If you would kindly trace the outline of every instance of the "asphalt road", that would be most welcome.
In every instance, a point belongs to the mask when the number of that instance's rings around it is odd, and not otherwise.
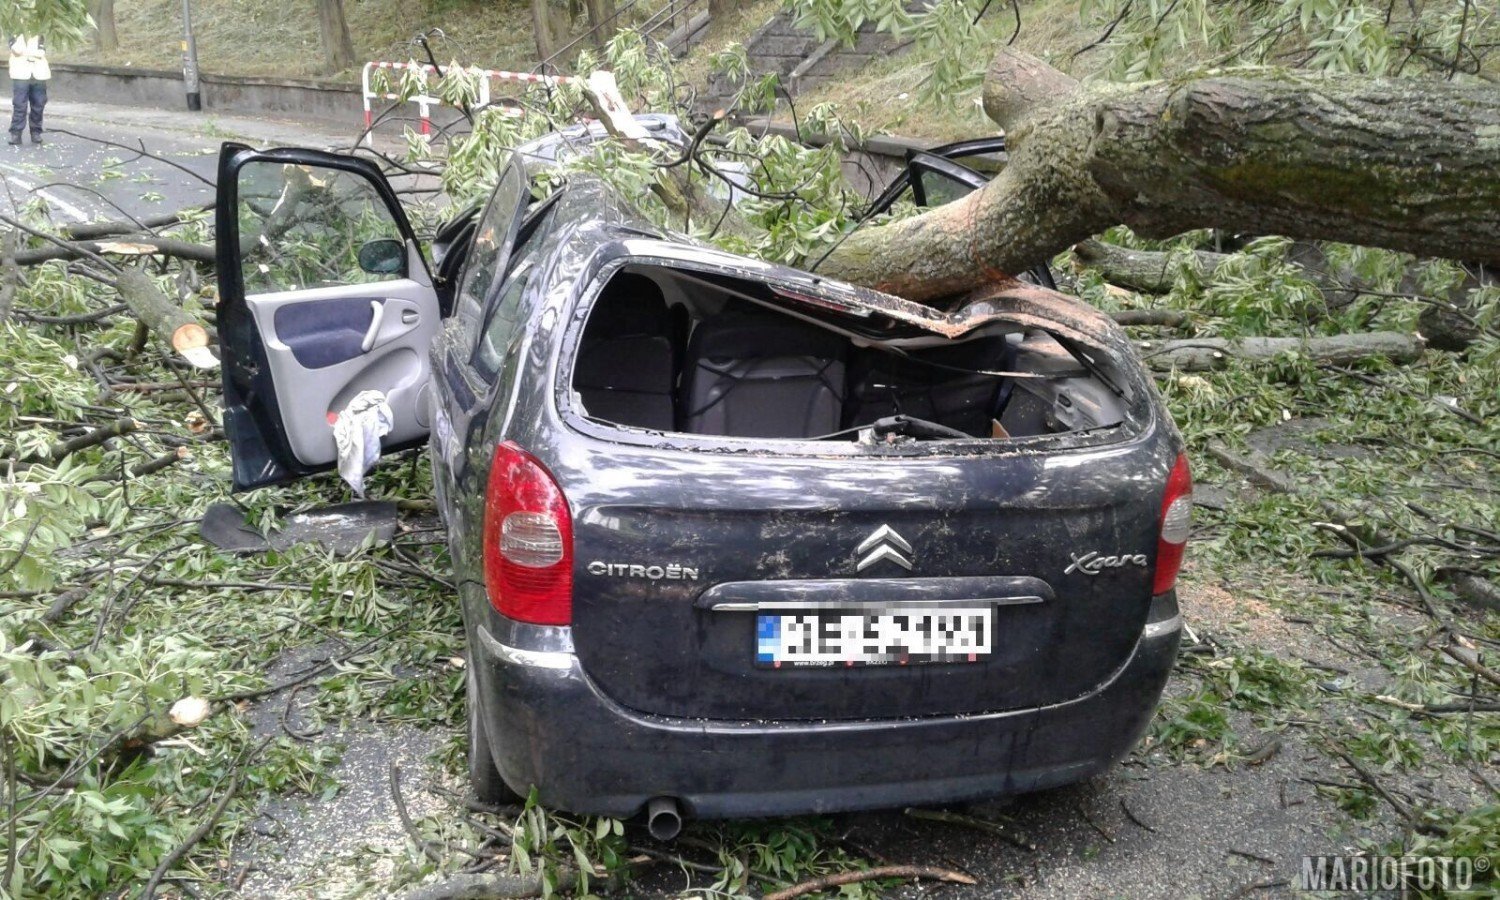
[[[226,139],[259,145],[347,146],[357,135],[357,119],[352,117],[349,132],[275,120],[207,115],[202,113],[106,107],[61,100],[47,106],[45,145],[0,146],[0,176],[4,183],[0,196],[0,210],[7,214],[32,201],[44,202],[56,224],[108,219],[143,218],[212,202],[217,150]]]

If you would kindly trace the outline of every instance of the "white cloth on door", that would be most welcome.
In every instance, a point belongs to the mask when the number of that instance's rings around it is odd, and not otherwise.
[[[393,425],[393,413],[384,394],[379,391],[370,390],[358,393],[338,416],[333,426],[337,452],[339,474],[350,486],[357,497],[364,498],[364,476],[373,466],[381,454],[381,438],[391,432]]]

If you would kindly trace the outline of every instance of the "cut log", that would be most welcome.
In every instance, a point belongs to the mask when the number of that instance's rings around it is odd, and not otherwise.
[[[181,357],[197,368],[216,368],[219,362],[209,348],[209,334],[198,321],[163,293],[149,277],[138,269],[130,268],[121,272],[115,281],[121,297],[138,319],[170,345]]]
[[[1006,129],[1009,162],[993,182],[959,200],[906,219],[855,232],[822,263],[819,273],[924,301],[962,293],[1006,273],[1018,272],[1116,224],[1126,224],[1145,237],[1162,238],[1203,227],[1375,246],[1432,257],[1500,264],[1500,129],[1500,92],[1487,85],[1345,76],[1320,77],[1267,69],[1136,84],[1078,85],[1044,71],[1045,64],[1004,47],[985,81],[985,108]]]
[[[1421,358],[1424,345],[1420,336],[1389,332],[1366,333],[1306,338],[1251,337],[1242,339],[1198,338],[1160,343],[1146,342],[1140,344],[1143,358],[1152,369],[1164,371],[1205,371],[1223,368],[1232,359],[1251,361],[1267,361],[1283,354],[1294,353],[1319,363],[1345,365],[1372,357],[1383,357],[1399,363],[1409,363]]]

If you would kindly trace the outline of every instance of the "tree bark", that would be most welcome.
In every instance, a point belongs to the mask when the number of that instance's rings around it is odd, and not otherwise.
[[[318,0],[318,16],[322,44],[329,73],[337,73],[353,67],[356,61],[354,48],[344,12],[343,0]]]
[[[94,37],[96,48],[102,51],[110,51],[118,49],[119,44],[114,9],[115,0],[90,0],[90,14],[94,20],[96,29]]]
[[[550,0],[532,0],[532,9],[533,29],[539,57],[544,61],[550,60],[558,51],[567,38],[567,28],[559,21],[559,17]]]
[[[1210,275],[1233,255],[1204,251],[1194,251],[1189,255],[1181,255],[1174,266],[1174,254],[1157,251],[1138,251],[1090,239],[1075,245],[1073,251],[1079,263],[1096,270],[1110,283],[1145,293],[1161,294],[1170,292],[1175,283],[1179,267],[1184,265],[1192,269],[1197,277],[1202,278]]]
[[[612,0],[584,0],[585,8],[593,42],[601,50],[616,32],[618,24],[615,18],[617,4]]]
[[[1116,224],[1125,223],[1144,236],[1161,238],[1202,227],[1376,246],[1426,256],[1500,264],[1500,93],[1489,86],[1348,76],[1313,77],[1277,70],[1197,76],[1170,82],[1081,86],[1015,50],[1005,49],[992,66],[985,90],[985,107],[1007,130],[1009,164],[992,182],[967,197],[906,220],[856,232],[820,266],[820,273],[924,301],[956,294],[1021,270]]]

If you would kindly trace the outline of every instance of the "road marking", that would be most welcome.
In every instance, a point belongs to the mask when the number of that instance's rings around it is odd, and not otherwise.
[[[0,168],[15,174],[7,180],[13,181],[29,192],[37,194],[71,218],[76,222],[89,222],[92,216],[79,207],[72,204],[62,199],[55,194],[19,176],[28,174],[26,171],[10,165],[0,164]]]

